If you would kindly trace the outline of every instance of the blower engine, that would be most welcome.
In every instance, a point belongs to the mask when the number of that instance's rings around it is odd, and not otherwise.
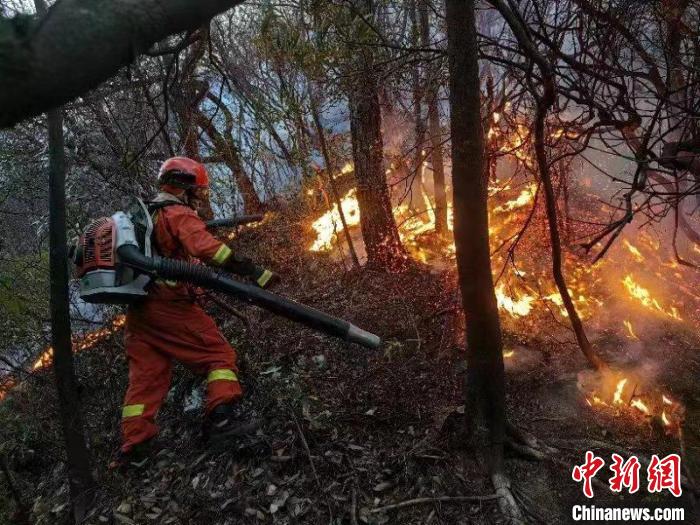
[[[133,302],[147,295],[146,289],[152,279],[148,273],[141,272],[122,261],[119,255],[119,249],[125,246],[133,246],[146,258],[152,257],[151,237],[153,232],[153,224],[147,206],[138,198],[126,212],[119,211],[110,217],[99,218],[88,225],[84,233],[69,250],[69,254],[77,269],[77,276],[80,280],[80,298],[89,303],[116,304]]]
[[[132,303],[146,296],[151,282],[157,278],[187,282],[212,290],[228,294],[321,332],[371,348],[378,348],[382,342],[379,337],[346,321],[249,284],[237,281],[221,271],[204,266],[158,256],[153,251],[151,240],[154,225],[145,203],[138,199],[125,212],[119,211],[109,217],[97,219],[90,224],[69,250],[70,257],[76,266],[80,285],[80,297],[88,303],[117,304]],[[225,226],[233,225],[228,219]]]

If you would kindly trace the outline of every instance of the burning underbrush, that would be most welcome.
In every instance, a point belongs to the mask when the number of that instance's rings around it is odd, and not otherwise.
[[[657,421],[670,433],[677,433],[683,421],[684,411],[681,401],[655,384],[653,379],[622,373],[645,363],[629,362],[636,358],[647,361],[656,359],[645,344],[653,344],[660,332],[691,332],[699,327],[700,295],[695,291],[696,269],[678,262],[666,240],[670,235],[663,223],[642,228],[636,222],[631,224],[602,260],[594,264],[580,244],[608,219],[608,209],[600,207],[599,198],[584,185],[574,186],[569,183],[566,212],[559,226],[567,243],[563,255],[569,293],[590,337],[609,361],[611,369],[580,384],[581,395],[592,409],[625,412],[639,422]],[[489,219],[497,299],[505,329],[531,340],[571,341],[568,314],[551,276],[551,253],[544,204],[537,185],[527,174],[532,165],[530,157],[521,149],[524,140],[512,142],[506,149],[518,152],[507,171],[513,175],[492,179],[489,186],[490,199]],[[413,258],[435,270],[453,267],[455,248],[451,236],[453,225],[452,206],[448,204],[449,238],[443,239],[435,234],[435,204],[428,192],[422,191],[420,198],[411,197],[412,206],[401,200],[395,201],[394,214],[402,241]],[[350,188],[326,211],[310,222],[314,237],[307,247],[310,252],[325,252],[342,259],[346,249],[339,209],[343,211],[357,251],[362,252],[362,242],[359,233],[360,212],[354,188]],[[348,164],[342,172],[349,173],[353,169]],[[515,350],[507,350],[507,357],[512,357]]]
[[[598,372],[584,371],[579,374],[578,388],[586,396],[585,400],[589,407],[604,409],[613,414],[642,422],[648,422],[657,428],[662,429],[668,434],[677,435],[681,430],[685,416],[685,408],[681,403],[675,400],[668,394],[656,387],[650,386],[651,382],[638,371],[603,370]]]

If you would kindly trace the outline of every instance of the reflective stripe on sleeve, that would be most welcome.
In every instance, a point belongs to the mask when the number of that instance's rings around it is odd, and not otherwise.
[[[273,274],[272,272],[266,269],[262,274],[257,280],[257,284],[261,287],[265,287],[265,286],[268,282],[272,276]]]
[[[145,404],[135,404],[133,405],[127,405],[123,406],[122,413],[122,418],[125,418],[139,416],[143,414],[145,409]]]
[[[212,262],[218,265],[222,264],[230,257],[232,252],[230,248],[223,243],[212,258]]]
[[[238,381],[237,376],[233,370],[227,369],[217,369],[209,372],[207,379],[207,383],[214,381],[220,380],[231,381]]]

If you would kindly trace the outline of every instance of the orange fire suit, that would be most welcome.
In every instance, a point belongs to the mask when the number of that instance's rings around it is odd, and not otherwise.
[[[223,337],[214,322],[196,302],[196,290],[189,285],[168,281],[157,281],[143,301],[131,306],[127,314],[125,341],[129,370],[129,383],[122,412],[122,451],[126,453],[135,445],[151,438],[159,431],[154,419],[170,387],[173,358],[182,363],[196,373],[207,374],[207,397],[206,412],[223,403],[230,403],[242,397],[242,390],[238,381],[235,351]],[[223,265],[231,255],[231,250],[208,232],[204,223],[193,209],[181,204],[170,204],[154,212],[154,242],[159,254],[172,258],[184,260],[196,258],[210,264]]]

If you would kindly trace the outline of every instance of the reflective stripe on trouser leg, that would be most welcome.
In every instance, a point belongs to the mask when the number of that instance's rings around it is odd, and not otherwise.
[[[209,372],[207,379],[207,402],[205,412],[208,413],[215,407],[221,404],[226,404],[234,402],[242,397],[242,389],[235,372],[230,369],[214,369]]]
[[[224,380],[225,381],[238,381],[237,376],[233,370],[229,369],[216,369],[210,371],[207,377],[207,383],[214,381]]]
[[[145,408],[145,404],[133,404],[131,405],[124,405],[122,411],[122,419],[126,418],[139,416],[143,415]]]

